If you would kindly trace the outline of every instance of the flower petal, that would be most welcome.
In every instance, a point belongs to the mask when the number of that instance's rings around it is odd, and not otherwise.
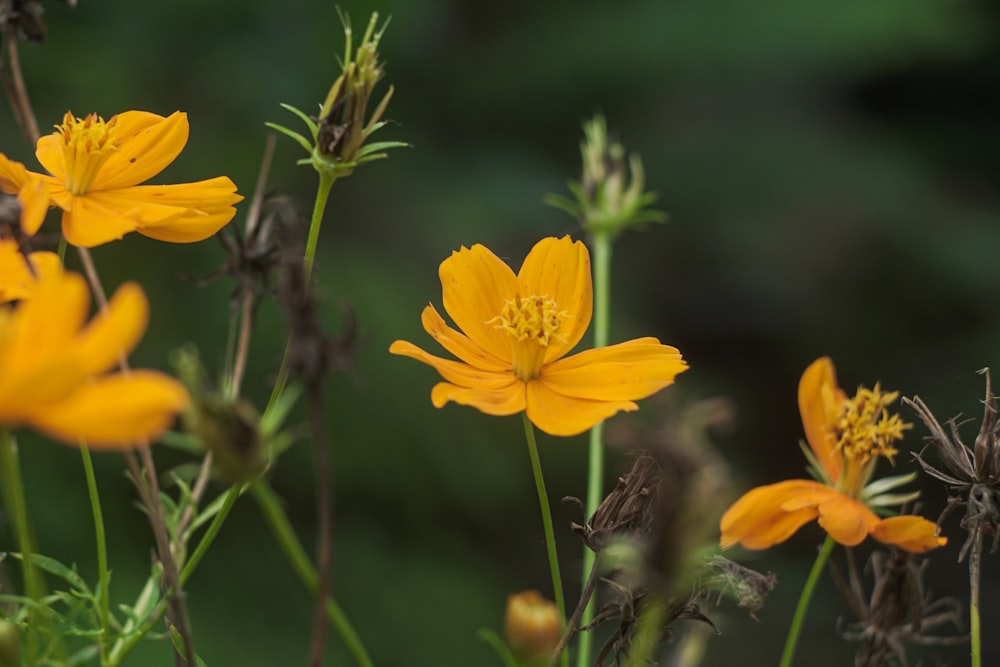
[[[517,295],[517,279],[510,268],[493,253],[482,245],[477,244],[470,248],[463,247],[441,263],[439,273],[442,286],[444,308],[458,328],[474,342],[498,359],[512,360],[511,338],[489,322],[500,315],[505,303]]]
[[[675,376],[689,368],[675,347],[663,345],[655,338],[642,338],[607,347],[587,350],[567,358],[560,359],[543,368],[538,380],[560,394],[577,398],[605,401],[630,401],[644,398],[673,383]]]
[[[48,184],[39,176],[32,174],[20,189],[17,198],[21,209],[20,226],[23,232],[29,236],[33,236],[39,229],[49,208],[50,198]]]
[[[588,328],[591,319],[593,301],[590,259],[586,246],[581,241],[573,242],[568,235],[558,239],[551,237],[539,241],[528,254],[518,274],[517,280],[521,296],[539,295],[554,299],[559,310],[569,314],[563,324],[563,342],[553,341],[547,348],[542,363],[548,363],[563,356],[576,346]]]
[[[892,544],[912,553],[924,553],[947,543],[947,538],[938,536],[937,526],[933,523],[922,517],[911,515],[906,515],[882,519],[871,531],[872,536],[883,543]]]
[[[156,437],[168,427],[178,412],[184,409],[189,400],[187,393],[181,384],[171,377],[154,371],[137,370],[127,374],[114,374],[83,386],[61,401],[36,407],[24,420],[53,437],[74,445],[82,441],[95,448],[125,448]]]
[[[62,135],[57,132],[42,137],[37,141],[35,154],[38,161],[47,172],[61,182],[65,182],[67,178],[65,155],[64,149],[65,143]]]
[[[109,301],[107,309],[97,314],[80,334],[78,339],[73,344],[75,354],[79,355],[82,366],[88,374],[104,372],[115,365],[121,356],[130,352],[142,337],[148,322],[148,303],[142,288],[136,283],[125,283],[120,286]]]
[[[28,297],[38,282],[48,276],[61,272],[63,265],[55,253],[44,251],[30,252],[27,261],[15,241],[8,239],[0,239],[0,303]],[[31,263],[30,269],[27,262]]]
[[[527,387],[526,408],[528,417],[534,425],[549,435],[560,436],[570,436],[579,434],[620,411],[633,411],[638,409],[637,405],[630,401],[615,401],[591,400],[564,395],[553,390],[543,382],[535,380],[528,383]]]
[[[466,363],[476,368],[493,372],[505,372],[511,370],[511,364],[495,357],[491,354],[471,341],[468,337],[448,326],[443,319],[432,305],[428,305],[424,309],[421,316],[422,323],[426,331],[449,352]]]
[[[135,230],[141,224],[134,217],[130,217],[127,212],[120,212],[105,205],[92,193],[85,196],[73,197],[71,209],[63,211],[62,222],[62,231],[67,243],[79,247],[89,248],[122,238],[127,233]]]
[[[486,414],[497,416],[505,416],[522,412],[525,408],[525,397],[524,384],[514,377],[509,385],[495,389],[489,389],[461,387],[448,383],[438,383],[432,390],[431,396],[432,404],[439,409],[450,401],[475,408]]]
[[[91,185],[91,190],[109,190],[137,185],[156,175],[177,158],[188,140],[189,128],[186,114],[178,111],[165,118],[156,114],[140,111],[126,111],[115,116],[109,123],[114,122],[114,140],[119,148],[107,158]]]
[[[140,218],[139,233],[155,239],[177,243],[185,243],[201,241],[215,233],[235,216],[234,204],[243,198],[235,193],[236,185],[228,177],[218,177],[213,179],[192,183],[155,186],[137,186],[114,191],[114,200],[120,208],[131,208]]]
[[[17,194],[28,180],[30,173],[23,164],[9,159],[0,152],[0,191],[10,194]]]
[[[756,550],[765,549],[785,541],[803,525],[817,517],[818,512],[814,504],[808,503],[792,508],[788,508],[789,501],[816,493],[824,494],[831,490],[819,483],[809,480],[790,480],[755,488],[745,494],[726,511],[720,521],[721,538],[719,543],[723,549],[739,544],[748,549]]]
[[[875,528],[879,521],[878,517],[874,512],[861,502],[855,499],[836,492],[830,496],[819,505],[819,523],[837,543],[847,546],[855,546],[861,543],[868,534]]]
[[[847,397],[837,384],[834,366],[830,357],[821,357],[808,366],[801,377],[798,389],[798,403],[807,440],[814,454],[831,482],[838,482],[842,471],[841,457],[833,451],[835,444],[830,428],[839,415],[842,406]]]
[[[389,353],[410,357],[433,367],[446,380],[462,387],[486,390],[495,390],[509,387],[512,381],[521,382],[510,371],[498,372],[477,368],[463,362],[450,360],[431,355],[408,341],[398,340],[390,344]]]

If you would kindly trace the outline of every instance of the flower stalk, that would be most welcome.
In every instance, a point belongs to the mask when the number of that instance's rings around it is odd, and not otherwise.
[[[99,584],[99,610],[101,637],[100,650],[102,667],[107,666],[110,643],[110,572],[108,566],[108,560],[105,529],[101,504],[93,465],[89,449],[85,444],[81,444],[80,449],[94,524]]]
[[[821,548],[804,585],[790,625],[779,664],[779,667],[791,667],[798,641],[806,614],[814,591],[820,576],[836,544],[832,537],[828,535]]]

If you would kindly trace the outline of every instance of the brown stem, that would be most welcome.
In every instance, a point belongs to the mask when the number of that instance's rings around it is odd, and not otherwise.
[[[563,636],[551,655],[549,662],[550,667],[556,663],[560,655],[565,649],[576,630],[576,628],[592,596],[596,586],[598,572],[599,560],[595,559],[589,576],[578,603],[571,617],[567,622],[566,628]]]
[[[4,76],[3,85],[14,112],[15,118],[31,145],[37,144],[40,134],[36,118],[31,105],[21,66],[16,36],[9,30],[7,36],[7,53],[12,79]]]
[[[326,416],[323,403],[322,384],[319,380],[310,384],[309,390],[311,418],[314,442],[314,463],[316,468],[317,486],[317,571],[319,579],[315,599],[312,648],[310,654],[310,666],[315,667],[322,667],[327,625],[326,607],[331,585],[333,550],[333,534],[331,517],[333,500],[333,485],[330,468],[330,449],[327,434]]]

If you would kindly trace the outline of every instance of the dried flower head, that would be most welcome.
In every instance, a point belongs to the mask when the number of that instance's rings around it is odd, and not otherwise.
[[[980,371],[986,376],[986,389],[983,420],[972,449],[961,440],[957,418],[949,419],[947,434],[924,401],[917,396],[903,401],[915,409],[931,434],[923,440],[936,449],[941,462],[940,467],[936,467],[927,462],[922,453],[913,455],[925,472],[944,482],[954,494],[938,520],[939,525],[954,510],[964,505],[967,511],[960,524],[969,534],[960,552],[959,561],[964,560],[973,544],[979,544],[985,534],[993,537],[991,552],[996,552],[1000,538],[1000,423],[995,396],[992,391],[989,368]]]

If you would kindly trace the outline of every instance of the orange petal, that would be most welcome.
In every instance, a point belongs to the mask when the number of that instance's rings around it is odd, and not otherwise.
[[[110,300],[106,310],[98,313],[81,333],[74,343],[74,353],[78,355],[82,366],[88,374],[103,372],[114,366],[121,355],[129,353],[142,337],[148,323],[148,303],[142,288],[136,283],[125,283],[118,288]]]
[[[847,546],[855,546],[861,543],[879,522],[879,517],[860,501],[839,493],[835,493],[819,505],[819,523],[837,543]]]
[[[79,247],[89,248],[120,239],[127,233],[135,230],[141,224],[134,217],[130,217],[127,212],[122,212],[106,207],[92,193],[85,196],[74,197],[70,211],[65,209],[62,218],[62,231],[67,243]]]
[[[41,165],[47,172],[60,181],[65,182],[67,179],[64,147],[65,143],[61,133],[56,132],[40,138],[36,145],[35,155]]]
[[[654,338],[642,338],[603,348],[587,350],[567,358],[560,359],[543,368],[538,380],[554,391],[566,396],[601,401],[630,401],[644,398],[673,383],[675,376],[689,368],[676,348],[664,345]]]
[[[18,191],[18,201],[21,208],[20,227],[27,235],[32,236],[38,231],[48,210],[50,202],[49,189],[47,184],[40,176],[32,175]]]
[[[493,372],[505,372],[511,370],[511,364],[495,357],[485,350],[474,343],[466,336],[448,326],[443,319],[432,305],[428,305],[424,309],[421,316],[422,323],[426,331],[449,352],[473,367]]]
[[[109,156],[94,179],[91,190],[109,190],[137,185],[158,174],[180,154],[188,139],[189,128],[186,114],[178,111],[165,118],[153,113],[138,111],[126,111],[115,116],[114,138],[119,148]]]
[[[724,513],[720,521],[721,538],[720,545],[724,549],[740,543],[744,548],[756,550],[765,549],[785,541],[803,525],[819,516],[813,503],[807,503],[791,508],[787,507],[790,502],[817,493],[825,496],[829,489],[820,483],[809,480],[790,480],[755,488],[745,494]]]
[[[517,279],[510,268],[487,248],[478,244],[469,249],[463,247],[440,264],[439,275],[442,285],[444,308],[458,328],[474,342],[498,359],[512,360],[511,337],[488,322],[500,315],[506,302],[517,297]]]
[[[535,380],[528,383],[527,387],[526,408],[528,417],[532,423],[547,434],[557,436],[570,436],[579,434],[620,411],[634,411],[639,407],[631,401],[599,401],[577,398],[561,394],[551,389],[543,382]]]
[[[833,450],[835,443],[830,429],[833,422],[838,416],[846,396],[837,385],[834,366],[830,357],[823,357],[810,364],[801,377],[798,389],[798,403],[807,440],[814,454],[831,482],[838,482],[842,471],[841,457]]]
[[[27,261],[15,241],[8,239],[0,239],[0,303],[28,297],[36,285],[37,281],[54,274],[61,272],[62,265],[56,253],[45,251],[30,253]],[[31,263],[30,269],[27,262]]]
[[[114,374],[83,386],[61,401],[35,408],[25,420],[33,426],[55,438],[74,445],[83,443],[96,448],[124,448],[155,438],[169,426],[178,412],[184,409],[189,400],[187,393],[181,384],[169,376],[153,371],[137,370],[127,374]]]
[[[510,371],[504,372],[496,372],[477,368],[465,363],[441,358],[430,354],[418,347],[407,341],[397,340],[390,345],[389,353],[410,357],[433,367],[448,382],[464,387],[491,391],[505,388],[511,385],[512,381],[520,382]]]
[[[9,159],[0,152],[0,191],[10,194],[17,194],[23,186],[28,181],[30,173],[23,164]]]
[[[127,201],[141,215],[142,222],[137,230],[142,234],[161,241],[179,243],[187,243],[200,241],[214,234],[233,218],[236,210],[233,204],[243,199],[235,193],[236,185],[227,177],[218,177],[213,179],[192,183],[157,186],[138,186],[114,191],[114,197],[121,207]],[[179,214],[159,219],[146,217],[143,213],[147,211],[154,213],[160,207],[176,208]]]
[[[514,377],[511,382],[506,386],[495,389],[490,389],[461,387],[448,383],[438,383],[432,390],[431,396],[432,404],[439,409],[449,402],[453,402],[475,408],[486,414],[497,416],[505,416],[522,412],[525,408],[525,397],[524,384]]]
[[[547,296],[555,301],[559,310],[569,314],[563,324],[563,342],[554,341],[547,348],[542,363],[548,363],[565,355],[581,340],[591,321],[593,300],[590,260],[586,246],[581,241],[573,242],[567,235],[559,239],[550,237],[537,242],[524,261],[517,278],[521,296]]]
[[[911,515],[905,515],[881,519],[871,532],[872,536],[883,543],[892,544],[912,553],[923,553],[947,544],[947,538],[938,536],[937,526],[933,523],[922,517]]]

